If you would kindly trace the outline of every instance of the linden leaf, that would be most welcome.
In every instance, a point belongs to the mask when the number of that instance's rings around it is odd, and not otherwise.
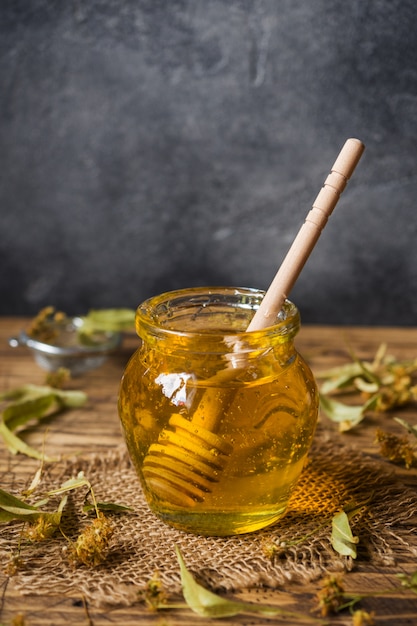
[[[83,487],[87,487],[91,495],[93,502],[91,509],[94,509],[99,518],[99,510],[100,508],[97,503],[91,483],[88,480],[84,475],[84,472],[80,471],[77,476],[66,481],[58,488],[50,491],[47,495],[59,494],[76,489]],[[87,504],[85,509],[86,513],[90,505]],[[101,508],[103,511],[106,507],[105,506]],[[110,510],[109,505],[106,510]],[[112,506],[117,507],[117,504]],[[119,511],[122,507],[120,506]]]
[[[236,602],[227,600],[208,590],[197,583],[192,575],[187,569],[179,548],[176,547],[177,556],[180,566],[181,579],[183,592],[184,597],[188,605],[194,612],[203,617],[228,617],[235,616],[243,610],[242,606]]]
[[[71,408],[78,408],[86,402],[87,397],[85,393],[80,391],[64,391],[48,386],[41,386],[28,384],[2,395],[1,399],[8,402],[7,406],[3,409],[0,421],[0,435],[3,439],[6,446],[12,454],[22,453],[30,457],[42,460],[52,461],[56,459],[47,457],[24,442],[15,432],[19,429],[35,419],[39,420],[49,417],[55,412]]]
[[[355,387],[356,387],[358,391],[363,392],[369,394],[373,394],[379,391],[379,385],[375,382],[369,382],[363,379],[363,378],[358,377],[354,379]]]
[[[361,373],[362,369],[358,362],[351,362],[345,364],[333,367],[323,371],[320,371],[315,375],[319,378],[335,378],[353,378]]]
[[[85,486],[91,489],[91,485],[89,481],[84,477],[84,472],[79,472],[77,477],[69,479],[63,483],[61,485],[59,488],[49,491],[47,495],[53,495],[58,494],[75,489],[77,489]]]
[[[285,618],[286,623],[297,621],[306,622],[306,621],[317,624],[323,624],[322,621],[308,615],[289,611],[275,607],[263,605],[258,605],[244,602],[227,600],[208,590],[199,584],[188,570],[178,547],[175,547],[180,567],[181,579],[184,598],[189,608],[202,617],[211,618],[221,618],[232,617],[244,612],[260,613],[263,615],[280,617]],[[168,604],[165,608],[169,608]]]
[[[341,511],[334,516],[332,520],[332,526],[331,543],[336,552],[344,556],[350,556],[355,559],[357,555],[356,545],[359,541],[358,537],[353,535],[349,523],[349,519],[345,511]]]
[[[30,505],[0,488],[0,522],[7,522],[16,520],[31,521],[35,521],[42,518],[54,525],[58,526],[60,522],[63,509],[66,503],[67,499],[63,498],[58,507],[57,511],[53,512],[40,511],[38,507],[46,503],[47,499],[42,500],[35,505]]]
[[[88,503],[83,505],[83,512],[88,513],[91,511],[95,511],[97,510],[105,512],[113,512],[118,513],[132,511],[132,508],[128,506],[110,502],[97,502],[96,505]]]
[[[339,424],[339,430],[343,432],[352,428],[361,422],[364,417],[364,405],[347,405],[341,402],[328,397],[320,393],[320,408],[331,420]]]
[[[82,325],[79,330],[79,334],[88,334],[98,332],[120,332],[128,330],[134,330],[135,326],[135,310],[124,308],[114,308],[112,309],[90,310],[87,316],[82,317]]]
[[[86,403],[87,399],[87,395],[83,392],[78,390],[65,390],[53,388],[56,399],[62,404],[62,407],[67,409],[72,408],[78,408],[82,406]]]
[[[318,373],[316,377],[328,379],[321,384],[321,392],[325,394],[338,390],[345,389],[353,385],[354,380],[362,374],[362,369],[358,363],[349,363],[344,365],[340,366]]]
[[[11,389],[7,391],[0,393],[0,401],[6,401],[17,400],[22,397],[25,392],[25,386],[19,386],[21,387]]]
[[[22,519],[26,520],[31,518],[36,520],[42,513],[34,506],[28,504],[0,488],[0,522],[6,522],[17,519]]]
[[[42,464],[37,470],[34,476],[28,489],[23,492],[23,495],[26,497],[30,496],[37,488],[39,485],[41,481],[42,471],[43,469]]]
[[[50,462],[57,460],[56,458],[47,456],[42,452],[38,451],[27,444],[23,440],[8,429],[4,422],[0,421],[0,435],[9,451],[13,454],[21,453],[29,457]]]
[[[24,425],[33,419],[39,419],[46,415],[48,411],[54,403],[55,399],[54,393],[49,392],[45,393],[40,391],[36,394],[29,391],[22,397],[9,404],[3,411],[3,420],[10,430],[14,431],[19,427]]]

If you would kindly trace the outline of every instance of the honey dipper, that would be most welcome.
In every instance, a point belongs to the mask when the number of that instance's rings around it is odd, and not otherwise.
[[[160,434],[157,442],[149,447],[142,469],[147,486],[155,496],[175,506],[192,507],[201,502],[216,484],[232,450],[232,446],[217,434],[221,419],[233,400],[234,389],[219,403],[217,386],[223,381],[232,379],[245,367],[244,358],[236,352],[236,358],[232,355],[227,368],[210,379],[210,385],[206,390],[195,411],[191,421],[179,414],[172,415],[167,426]],[[248,327],[247,332],[261,330],[274,324],[283,304],[306,262],[364,151],[364,146],[360,140],[350,138],[346,141],[296,237]]]

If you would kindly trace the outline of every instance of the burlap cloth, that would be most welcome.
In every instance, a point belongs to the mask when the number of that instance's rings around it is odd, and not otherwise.
[[[188,567],[202,583],[216,590],[237,590],[260,586],[279,587],[290,581],[301,582],[316,579],[325,573],[351,569],[354,563],[350,557],[340,557],[330,544],[331,520],[334,514],[353,501],[359,503],[371,499],[363,511],[351,520],[352,532],[359,537],[358,560],[367,560],[374,564],[393,564],[407,554],[407,559],[417,552],[409,543],[417,513],[417,495],[401,484],[382,462],[346,447],[335,437],[330,438],[318,433],[303,473],[285,516],[274,526],[256,533],[226,538],[204,538],[172,529],[160,521],[148,510],[135,473],[123,448],[103,457],[94,456],[56,464],[47,469],[41,487],[45,491],[56,487],[82,470],[93,486],[97,500],[124,504],[133,508],[132,513],[110,514],[116,527],[106,562],[95,568],[71,567],[65,554],[66,539],[58,533],[55,538],[41,543],[23,543],[21,547],[23,566],[9,582],[23,594],[63,594],[79,598],[82,594],[92,605],[128,606],[138,601],[139,593],[157,571],[167,594],[175,594],[180,591],[179,569],[174,546],[179,546]],[[86,490],[82,489],[71,494],[64,522],[66,534],[75,538],[86,521],[80,511]],[[0,560],[3,565],[17,551],[22,527],[21,522],[0,525]],[[19,486],[15,485],[14,493],[19,496]]]

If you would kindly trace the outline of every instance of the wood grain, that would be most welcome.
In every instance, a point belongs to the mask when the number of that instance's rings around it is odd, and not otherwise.
[[[114,355],[100,368],[72,381],[72,386],[87,392],[89,399],[87,405],[81,409],[62,414],[49,421],[46,428],[31,428],[25,434],[25,439],[32,445],[40,447],[45,442],[45,452],[64,457],[78,453],[105,452],[124,444],[117,412],[117,398],[120,379],[127,360],[138,345],[138,338],[131,336],[126,338],[120,351]],[[7,579],[0,571],[0,624],[11,625],[18,614],[23,614],[26,626],[61,626],[69,624],[91,625],[120,624],[124,626],[136,626],[139,619],[142,626],[167,624],[173,626],[224,624],[225,620],[204,620],[188,610],[171,610],[161,613],[151,613],[141,604],[109,611],[84,606],[82,598],[58,597],[52,594],[44,597],[18,594],[13,588],[13,579]],[[296,344],[315,372],[349,361],[349,349],[362,358],[372,359],[382,341],[388,344],[389,351],[399,359],[417,358],[417,330],[412,328],[375,328],[310,326],[302,328]],[[43,383],[45,374],[35,363],[26,348],[11,349],[6,340],[25,326],[25,319],[1,318],[0,323],[0,393],[25,383]],[[364,593],[399,585],[395,575],[402,572],[410,573],[416,569],[415,558],[410,553],[394,564],[376,568],[365,561],[355,563],[354,571],[345,576],[346,589]],[[290,584],[285,590],[260,589],[256,590],[242,590],[238,597],[247,601],[271,604],[288,609],[310,611],[314,605],[314,596],[320,586],[318,582],[303,586]],[[361,607],[376,613],[376,624],[398,626],[417,625],[417,596],[407,592],[388,598],[376,598],[363,601]],[[375,428],[380,426],[391,432],[401,433],[401,427],[393,421],[391,414],[368,418],[357,430],[342,435],[344,442],[376,457],[377,449],[374,443]],[[22,455],[11,456],[0,441],[0,486],[6,490],[17,480],[30,480],[39,463]],[[268,623],[286,623],[251,615],[244,615],[227,619],[226,624],[259,626]],[[417,470],[406,470],[389,465],[407,485],[417,489]],[[352,619],[349,613],[328,619],[330,624],[351,626]],[[403,418],[417,424],[417,411],[415,406],[401,412]],[[335,438],[340,436],[330,422],[322,418],[323,425]],[[413,540],[417,549],[417,532]]]

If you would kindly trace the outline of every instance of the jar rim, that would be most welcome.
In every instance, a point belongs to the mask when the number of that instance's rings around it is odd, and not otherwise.
[[[225,303],[227,298],[231,309],[252,310],[254,315],[265,294],[264,290],[254,288],[225,286],[217,287],[209,286],[207,287],[194,287],[164,292],[158,295],[150,297],[137,307],[135,321],[137,334],[144,340],[144,336],[173,337],[181,337],[185,339],[209,338],[211,342],[219,341],[223,343],[229,334],[235,342],[241,337],[247,340],[256,342],[278,336],[282,341],[292,339],[297,333],[300,327],[300,316],[297,306],[287,298],[274,324],[263,329],[248,332],[245,328],[232,328],[228,330],[212,329],[185,330],[169,327],[169,320],[173,318],[170,312],[175,306],[177,310],[187,303],[191,307],[207,311],[209,307],[215,307]]]

